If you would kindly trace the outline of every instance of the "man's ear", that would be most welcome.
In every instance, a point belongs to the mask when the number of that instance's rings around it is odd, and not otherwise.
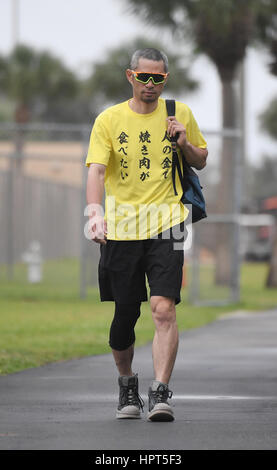
[[[170,74],[168,71],[167,76],[165,80],[164,84],[165,86],[168,80],[169,76],[169,74]]]
[[[132,85],[133,81],[133,75],[131,70],[129,69],[127,69],[126,72],[126,77],[130,84],[131,83]]]

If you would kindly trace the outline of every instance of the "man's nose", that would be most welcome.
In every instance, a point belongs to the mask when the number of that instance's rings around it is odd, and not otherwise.
[[[147,88],[153,88],[154,86],[154,84],[152,80],[154,79],[150,78],[149,82],[146,84]]]

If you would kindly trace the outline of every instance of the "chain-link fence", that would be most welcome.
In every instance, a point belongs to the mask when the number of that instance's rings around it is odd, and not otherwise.
[[[27,125],[21,126],[0,124],[0,224],[1,228],[0,249],[0,281],[12,280],[16,282],[26,282],[32,265],[42,259],[42,273],[41,284],[46,283],[49,287],[62,288],[63,283],[71,286],[76,295],[86,296],[88,286],[97,286],[97,268],[99,256],[99,246],[87,240],[84,234],[84,227],[87,220],[84,215],[87,172],[85,160],[91,126],[61,125]],[[224,303],[237,300],[239,296],[240,263],[242,258],[240,237],[241,223],[240,217],[242,161],[241,154],[241,136],[239,130],[225,130],[221,132],[203,132],[209,143],[208,165],[199,174],[207,204],[208,219],[193,225],[193,248],[185,253],[184,284],[188,287],[191,301],[201,303]]]
[[[53,289],[63,285],[77,292],[84,293],[83,281],[96,284],[96,268],[98,261],[98,247],[84,239],[83,226],[84,228],[85,184],[86,174],[84,162],[87,151],[90,127],[74,125],[24,125],[0,124],[0,225],[1,229],[0,248],[1,283],[7,280],[22,284],[28,279],[32,282],[36,283],[36,276],[32,277],[32,273],[41,271],[37,278],[41,285],[46,284]],[[84,276],[84,243],[91,259],[90,279]]]
[[[240,130],[226,129],[220,132],[204,132],[209,144],[208,165],[199,175],[206,200],[208,218],[192,226],[193,234],[192,248],[187,255],[187,265],[189,284],[189,298],[193,303],[204,304],[221,304],[238,301],[239,295],[241,253],[240,246],[240,229],[241,191],[243,164],[241,137]]]

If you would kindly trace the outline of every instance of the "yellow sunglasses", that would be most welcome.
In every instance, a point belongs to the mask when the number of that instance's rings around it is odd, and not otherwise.
[[[138,71],[133,71],[132,69],[132,72],[136,81],[146,84],[152,79],[152,83],[156,85],[164,83],[166,79],[168,74],[166,73],[153,73]]]

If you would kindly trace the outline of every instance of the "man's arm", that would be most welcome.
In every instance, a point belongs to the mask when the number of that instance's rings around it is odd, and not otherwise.
[[[181,149],[185,156],[187,163],[191,166],[199,170],[203,169],[206,165],[207,155],[208,157],[208,152],[207,148],[202,148],[196,147],[191,144],[187,141],[183,145],[179,145]],[[178,140],[177,143],[178,145]]]
[[[206,165],[207,155],[208,157],[208,152],[207,148],[200,148],[195,146],[188,142],[186,134],[186,130],[183,125],[177,121],[175,117],[171,116],[167,118],[168,124],[168,133],[170,137],[174,136],[179,132],[179,137],[176,144],[180,147],[186,158],[187,163],[191,166],[199,170],[203,169]]]
[[[94,222],[91,229],[92,240],[99,243],[106,244],[106,232],[107,234],[106,224],[103,217],[103,212],[102,203],[104,192],[104,185],[106,166],[102,164],[92,163],[89,168],[87,182],[87,202],[91,207],[90,214],[89,216]]]

